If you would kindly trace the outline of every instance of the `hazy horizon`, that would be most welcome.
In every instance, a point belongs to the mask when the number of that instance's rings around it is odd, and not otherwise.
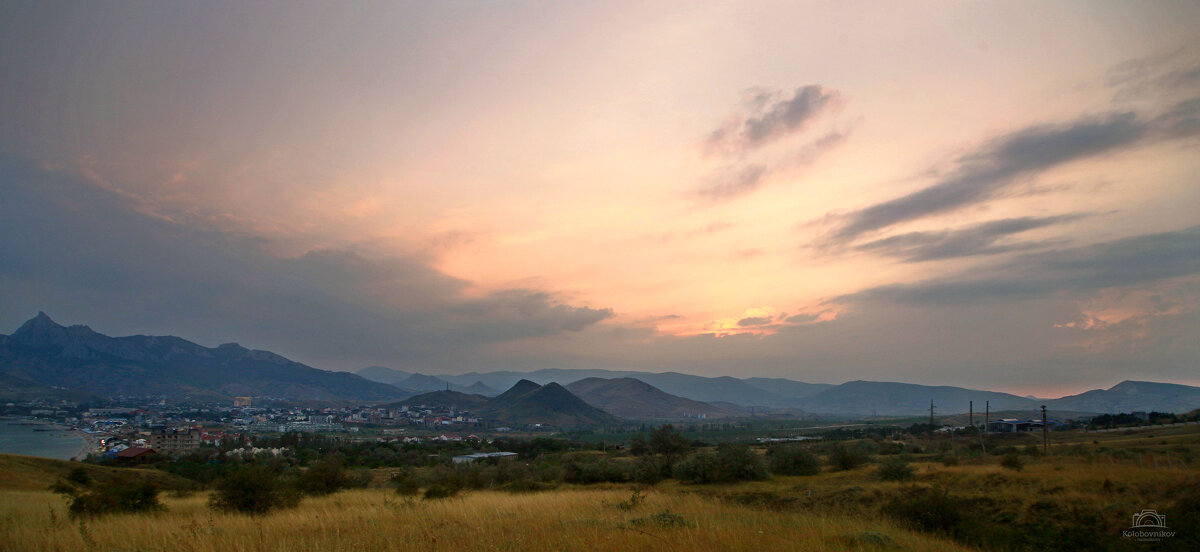
[[[106,335],[173,334],[209,346],[234,341],[324,369],[351,371],[374,364],[429,374],[553,368],[665,371],[833,383],[861,379],[981,388],[1042,397],[1073,394],[1130,379],[1200,385],[1200,49],[1200,6],[1193,2],[1089,3],[649,3],[599,2],[559,4],[220,2],[198,4],[10,3],[0,4],[0,122],[0,328],[10,331],[41,310],[63,325],[85,324]]]

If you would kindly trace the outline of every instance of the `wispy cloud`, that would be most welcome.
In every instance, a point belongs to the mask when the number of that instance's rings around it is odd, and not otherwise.
[[[1193,123],[1193,105],[1185,103],[1156,117],[1148,118],[1129,112],[1082,118],[1065,124],[1030,126],[989,141],[975,152],[958,158],[955,169],[934,184],[907,195],[879,203],[841,217],[840,227],[829,237],[832,244],[847,244],[868,233],[885,229],[895,225],[955,211],[987,201],[1017,185],[1021,179],[1067,163],[1100,156],[1153,141],[1200,135],[1200,126]]]
[[[949,277],[908,284],[879,286],[836,298],[834,302],[879,302],[909,304],[966,304],[997,299],[1035,298],[1063,291],[1084,292],[1119,286],[1135,286],[1185,276],[1200,274],[1200,225],[1180,231],[1141,235],[1089,246],[1026,254],[1002,266],[965,272]]]
[[[804,130],[818,117],[841,104],[843,98],[837,90],[815,84],[797,88],[790,97],[780,92],[760,88],[751,90],[743,103],[744,113],[731,119],[710,134],[706,143],[710,152],[741,152],[752,150],[784,137]]]
[[[708,155],[719,159],[722,163],[707,179],[692,189],[689,195],[703,203],[720,203],[748,195],[763,187],[774,175],[811,164],[822,154],[844,142],[848,135],[848,130],[828,130],[816,139],[801,138],[818,118],[839,108],[845,101],[839,91],[815,84],[798,88],[791,94],[760,88],[750,90],[742,103],[742,113],[731,117],[705,139],[705,150]],[[781,154],[776,150],[772,155],[765,146],[776,142],[789,144],[790,150]]]
[[[1029,242],[999,243],[1004,239],[1023,232],[1076,220],[1086,215],[1063,215],[1050,217],[1021,217],[990,221],[960,229],[931,232],[913,232],[901,234],[857,245],[854,249],[898,258],[905,262],[919,262],[982,255],[991,255],[1046,246],[1046,242]]]

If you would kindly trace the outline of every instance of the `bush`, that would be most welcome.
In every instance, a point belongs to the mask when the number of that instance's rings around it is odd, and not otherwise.
[[[74,467],[66,477],[67,481],[77,484],[86,486],[91,482],[91,478],[87,471],[82,467]]]
[[[869,462],[869,457],[859,449],[848,447],[838,447],[833,450],[829,457],[828,464],[835,470],[843,471],[855,469]]]
[[[426,500],[442,499],[452,497],[458,494],[460,490],[460,487],[447,483],[439,483],[431,486],[425,490],[423,497]]]
[[[575,457],[565,460],[563,464],[565,482],[580,484],[588,484],[608,482],[628,482],[630,475],[624,466],[604,456],[597,458],[591,455],[587,457]]]
[[[1011,469],[1015,471],[1020,471],[1023,467],[1023,463],[1020,457],[1015,453],[1011,453],[1004,456],[1000,463],[1004,468]]]
[[[911,479],[914,475],[914,469],[907,461],[902,458],[894,458],[884,463],[877,468],[875,475],[880,479],[886,481],[905,481]]]
[[[420,493],[420,487],[418,481],[405,471],[392,473],[390,480],[394,487],[396,493],[402,496],[414,496]]]
[[[710,453],[700,452],[692,455],[677,464],[674,468],[673,474],[675,478],[689,483],[704,484],[716,482],[718,470],[716,456]]]
[[[943,490],[918,487],[910,487],[888,501],[881,510],[886,515],[920,530],[949,534],[961,520],[959,503]]]
[[[656,457],[650,456],[642,456],[635,462],[630,474],[632,481],[646,485],[654,485],[660,482],[664,477],[665,462]]]
[[[799,446],[793,445],[769,449],[767,457],[771,472],[780,475],[814,475],[819,473],[821,468],[819,460],[814,454]]]
[[[678,464],[674,472],[676,478],[686,482],[701,484],[723,482],[730,482],[766,479],[769,475],[762,458],[745,446],[722,445],[716,454],[706,453],[694,454]]]
[[[298,490],[307,495],[318,496],[330,494],[351,486],[351,481],[342,467],[340,460],[333,458],[315,463],[297,477],[295,484]]]
[[[67,495],[72,500],[68,510],[72,516],[93,516],[114,513],[147,512],[163,509],[158,497],[160,489],[156,482],[146,479],[136,479],[125,477],[117,477],[88,490],[81,490],[64,481],[59,482],[52,486],[53,491]]]
[[[251,466],[231,473],[216,481],[214,494],[210,497],[210,505],[213,509],[254,514],[264,514],[274,509],[292,507],[299,503],[299,495],[291,488],[284,484],[276,472],[265,466]]]

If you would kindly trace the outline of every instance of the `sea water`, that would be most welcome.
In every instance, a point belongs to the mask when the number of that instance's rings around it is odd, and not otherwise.
[[[0,418],[0,453],[25,455],[67,460],[77,455],[87,443],[85,439],[70,429],[63,426],[14,418]]]

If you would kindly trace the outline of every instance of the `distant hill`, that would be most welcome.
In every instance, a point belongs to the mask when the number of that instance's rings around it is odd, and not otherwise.
[[[604,411],[622,418],[648,420],[696,418],[699,414],[711,418],[727,417],[735,413],[728,410],[702,402],[672,395],[634,378],[586,378],[567,385],[567,389],[586,402]]]
[[[468,411],[485,419],[515,425],[540,424],[564,427],[572,427],[592,425],[608,425],[620,423],[615,417],[587,403],[560,385],[553,382],[543,386],[528,380],[522,380],[492,399],[482,395],[443,390],[424,393],[384,406],[389,408],[403,406],[415,407],[421,406]]]
[[[369,380],[388,384],[395,385],[412,376],[412,373],[402,371],[382,366],[371,366],[360,369],[355,373],[359,376]]]
[[[475,383],[462,389],[462,391],[466,393],[477,394],[490,397],[498,395],[500,392],[492,388],[477,380]]]
[[[457,410],[477,411],[485,407],[488,403],[488,398],[483,396],[443,390],[429,392],[414,396],[386,407],[403,406],[422,406],[442,408],[453,408]]]
[[[734,377],[708,377],[672,372],[658,373],[634,371],[615,371],[596,369],[544,369],[531,372],[502,371],[483,373],[474,372],[460,375],[438,375],[443,379],[452,383],[467,384],[478,381],[497,389],[508,388],[523,379],[536,383],[565,382],[569,383],[592,377],[607,379],[627,377],[637,379],[670,394],[702,402],[723,401],[745,406],[796,407],[799,399],[756,386]],[[800,385],[824,385],[793,382]]]
[[[565,427],[591,425],[605,425],[619,423],[615,417],[587,403],[557,383],[552,382],[540,387],[527,380],[523,380],[507,391],[489,402],[484,412],[487,417],[511,423],[530,424],[538,423]]]
[[[744,382],[761,390],[793,399],[800,399],[809,397],[834,386],[833,384],[815,383],[807,383],[781,378],[767,378],[754,377],[743,379]]]
[[[803,400],[799,406],[808,412],[831,415],[868,416],[873,414],[883,416],[900,416],[928,414],[931,399],[935,405],[935,413],[951,414],[968,411],[970,401],[974,401],[976,410],[981,412],[986,401],[990,401],[992,410],[1019,410],[1033,408],[1037,403],[1029,399],[1005,393],[976,390],[947,386],[930,386],[904,383],[886,382],[852,381],[826,389]]]
[[[393,386],[371,381],[350,373],[319,370],[266,351],[247,349],[234,343],[207,348],[175,336],[150,336],[108,337],[82,325],[66,327],[57,324],[44,313],[40,313],[9,336],[0,336],[0,373],[39,384],[102,396],[126,395],[165,396],[171,400],[198,402],[230,399],[235,396],[262,396],[296,400],[395,400],[411,395]]]
[[[1132,381],[1124,381],[1106,390],[1092,390],[1080,394],[1041,402],[1052,409],[1105,413],[1115,413],[1140,411],[1149,412],[1153,411],[1164,412],[1183,413],[1200,407],[1200,387],[1166,383]]]
[[[399,387],[411,389],[418,391],[446,390],[448,388],[460,387],[456,385],[452,387],[450,383],[435,376],[426,375],[418,373],[414,373],[407,378],[397,383]]]

